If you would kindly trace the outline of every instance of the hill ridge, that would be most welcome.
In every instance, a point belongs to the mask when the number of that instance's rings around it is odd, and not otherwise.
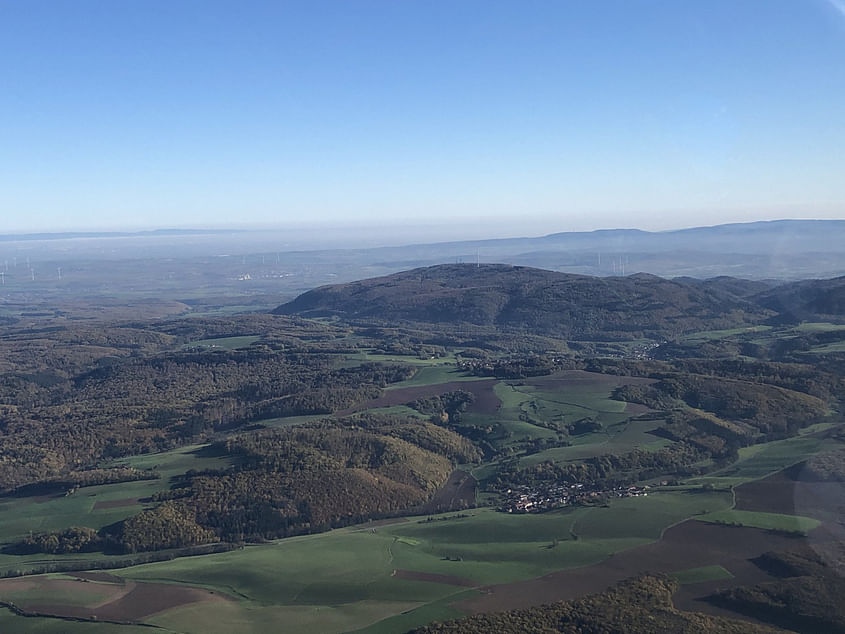
[[[762,321],[773,313],[731,293],[727,283],[716,283],[709,287],[642,273],[624,277],[595,277],[506,264],[443,264],[342,284],[324,286],[307,292],[274,310],[274,314],[295,314],[308,317],[331,316],[382,321],[416,321],[434,323],[458,323],[513,328],[574,338],[633,336],[666,336],[708,327],[732,327]]]

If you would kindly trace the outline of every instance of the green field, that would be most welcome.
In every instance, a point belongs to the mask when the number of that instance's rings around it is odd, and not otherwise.
[[[795,327],[791,330],[802,333],[812,333],[836,331],[841,330],[845,330],[845,325],[839,324],[835,324],[828,322],[806,322]]]
[[[731,329],[704,331],[684,335],[681,340],[686,343],[701,343],[707,341],[734,337],[752,333],[762,333],[772,331],[772,326],[757,325],[755,326],[743,327]]]
[[[690,480],[689,484],[699,484],[710,483],[717,487],[734,486],[762,478],[803,460],[829,446],[831,441],[814,436],[800,435],[792,438],[746,447],[739,450],[740,459],[730,466],[711,474]]]
[[[225,458],[206,454],[204,445],[193,445],[162,453],[142,455],[114,461],[103,466],[125,465],[141,469],[151,469],[161,475],[158,479],[85,487],[68,496],[61,493],[47,496],[15,497],[0,498],[0,544],[8,544],[17,541],[30,532],[43,532],[75,526],[85,526],[98,529],[136,514],[147,506],[137,501],[160,491],[169,489],[173,478],[191,469],[225,468],[229,463]],[[125,557],[109,557],[96,553],[81,555],[52,555],[38,554],[23,556],[0,554],[0,574],[9,570],[29,570],[48,561],[80,562],[121,559]],[[116,507],[102,508],[103,503],[116,503]]]
[[[463,382],[468,381],[489,380],[489,377],[485,377],[468,375],[453,365],[449,364],[442,364],[432,365],[433,361],[426,361],[416,372],[413,377],[404,381],[392,384],[387,388],[388,390],[401,388],[434,385],[458,381]],[[402,357],[391,357],[398,359],[405,359]]]
[[[623,451],[647,444],[649,448],[663,446],[664,442],[644,432],[659,426],[658,422],[633,422],[625,411],[627,403],[610,398],[615,383],[600,375],[585,379],[582,374],[569,381],[564,374],[560,379],[559,389],[550,389],[547,384],[529,379],[501,381],[494,386],[494,392],[501,402],[501,406],[494,416],[478,414],[466,414],[463,423],[481,427],[493,425],[499,429],[493,443],[501,448],[536,439],[558,439],[558,432],[543,425],[564,427],[583,419],[592,419],[603,427],[601,431],[573,436],[569,440],[572,446],[551,448],[522,458],[521,465],[532,465],[546,460],[557,461],[575,460],[615,451]]]
[[[151,628],[144,626],[119,625],[107,623],[77,622],[52,618],[43,618],[21,617],[7,609],[0,607],[0,631],[9,633],[24,632],[28,634],[150,634]]]
[[[308,423],[320,421],[329,417],[324,414],[317,414],[315,415],[306,415],[282,417],[258,420],[253,423],[255,425],[261,425],[267,427],[282,427],[300,425]]]
[[[261,338],[260,336],[247,335],[249,336],[239,336],[205,339],[187,343],[182,348],[194,348],[198,347],[209,348],[217,348],[225,350],[233,350],[247,347]]]
[[[840,341],[814,347],[803,354],[823,354],[845,352],[845,341]]]
[[[752,511],[732,510],[724,510],[701,516],[696,519],[703,521],[723,524],[738,525],[769,530],[792,532],[806,534],[821,524],[818,520],[801,516]]]
[[[416,518],[387,525],[364,525],[311,536],[297,537],[235,551],[131,567],[113,573],[129,579],[195,585],[229,596],[229,601],[188,605],[156,614],[147,622],[167,629],[188,632],[258,632],[271,630],[283,621],[287,632],[340,632],[363,627],[372,632],[400,632],[432,620],[445,620],[459,615],[449,603],[474,592],[471,586],[522,580],[557,570],[600,562],[613,553],[658,539],[665,528],[701,511],[713,512],[731,507],[731,494],[672,492],[612,501],[609,507],[577,507],[536,515],[513,515],[486,509],[470,510],[465,518],[452,515]],[[397,576],[396,570],[445,575],[457,581],[435,582]],[[10,631],[29,631],[29,620],[11,616]]]
[[[556,447],[520,458],[520,466],[532,466],[545,461],[564,462],[587,459],[604,454],[615,453],[619,454],[629,452],[635,449],[654,451],[671,444],[669,440],[647,433],[661,425],[662,421],[628,419],[623,422],[608,426],[603,432],[585,435],[572,438],[572,445],[568,447]]]
[[[427,367],[432,366],[455,365],[456,360],[453,353],[443,357],[423,358],[413,355],[384,354],[372,352],[362,352],[355,354],[349,354],[345,355],[348,360],[354,360],[362,362],[400,362],[410,365]]]

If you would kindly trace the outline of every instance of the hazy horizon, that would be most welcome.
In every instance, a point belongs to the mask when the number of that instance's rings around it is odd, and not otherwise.
[[[639,223],[633,218],[626,224],[593,224],[586,222],[559,221],[554,218],[522,218],[515,220],[500,218],[461,219],[457,222],[414,222],[398,224],[383,223],[379,224],[356,223],[340,221],[271,223],[203,223],[156,225],[121,224],[98,226],[85,225],[28,230],[0,231],[0,235],[9,236],[80,234],[134,234],[178,232],[201,233],[250,233],[254,232],[287,233],[303,236],[319,232],[323,237],[384,239],[409,237],[432,239],[439,241],[540,237],[558,233],[585,233],[597,231],[637,230],[657,233],[733,224],[765,223],[787,221],[840,220],[844,218],[832,215],[828,217],[774,216],[768,217],[727,219],[723,222],[679,223]]]
[[[551,232],[634,226],[649,230],[784,217],[845,218],[845,130],[840,106],[845,100],[845,13],[839,0],[716,0],[705,4],[625,0],[602,2],[419,2],[299,3],[207,1],[123,3],[83,0],[73,3],[10,0],[0,4],[0,140],[0,232],[66,231],[72,229],[320,222],[361,226],[465,224],[468,230]]]

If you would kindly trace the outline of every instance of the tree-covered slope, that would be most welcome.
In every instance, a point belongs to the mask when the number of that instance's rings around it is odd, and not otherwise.
[[[831,279],[819,280],[808,280],[782,285],[754,296],[753,300],[761,306],[773,310],[794,321],[840,319],[845,318],[845,276]]]
[[[666,336],[699,329],[728,328],[761,320],[771,313],[720,289],[643,274],[604,278],[566,274],[519,266],[454,264],[434,266],[346,284],[326,286],[310,291],[274,310],[275,314],[297,314],[305,316],[341,316],[348,318],[393,321],[401,320],[492,325],[552,334],[573,339],[647,335]]]

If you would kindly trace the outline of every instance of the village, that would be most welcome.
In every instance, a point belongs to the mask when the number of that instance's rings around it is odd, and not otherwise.
[[[570,505],[580,505],[595,504],[613,498],[644,497],[648,495],[649,486],[622,486],[608,490],[589,490],[582,484],[578,483],[570,485],[561,485],[557,484],[537,487],[522,486],[515,489],[508,489],[504,501],[497,509],[501,512],[514,513],[535,513],[547,511]]]

